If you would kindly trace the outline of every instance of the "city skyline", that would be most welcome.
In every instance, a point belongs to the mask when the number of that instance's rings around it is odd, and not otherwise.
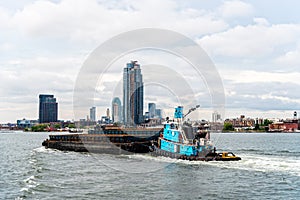
[[[184,3],[176,0],[156,1],[118,1],[118,6],[113,2],[101,2],[94,0],[88,2],[81,0],[74,2],[69,0],[41,1],[25,0],[27,1],[3,1],[0,7],[0,31],[1,35],[0,44],[0,68],[2,76],[0,82],[1,86],[0,95],[0,123],[13,122],[21,118],[38,119],[37,106],[38,102],[37,95],[41,93],[55,94],[60,106],[58,115],[60,119],[74,119],[72,103],[73,90],[77,75],[87,55],[103,42],[120,33],[135,29],[148,27],[169,29],[186,35],[198,43],[208,54],[215,64],[223,80],[226,97],[226,114],[223,118],[229,118],[243,114],[253,117],[277,117],[282,118],[291,117],[294,111],[300,111],[300,95],[296,92],[299,88],[300,66],[299,58],[300,52],[300,16],[297,9],[299,2],[292,1],[276,2],[268,0],[262,2],[257,0],[249,1],[234,0],[230,1],[190,1]],[[139,57],[139,53],[124,59],[136,59],[144,65],[154,62],[163,63],[162,59],[156,55],[147,55]],[[99,114],[97,118],[111,105],[111,99],[106,97],[99,97],[95,103]],[[120,81],[120,71],[112,71],[108,76],[110,80],[103,83],[103,87],[111,89]],[[212,110],[203,106],[203,118],[211,119]],[[170,66],[182,67],[181,63],[174,59],[170,59],[166,64]],[[145,100],[145,107],[147,102],[157,102],[160,96],[154,96]],[[174,101],[167,100],[168,107],[176,107]],[[79,15],[75,13],[91,13]]]

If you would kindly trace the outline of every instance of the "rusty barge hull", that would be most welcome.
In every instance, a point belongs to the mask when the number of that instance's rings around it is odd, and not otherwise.
[[[91,142],[84,142],[76,141],[78,142],[72,141],[51,141],[48,140],[44,141],[42,145],[46,148],[57,149],[57,150],[66,151],[84,152],[99,153],[119,154],[138,153],[148,153],[149,151],[149,146],[152,144],[149,142],[143,142],[137,143],[139,142],[125,143],[113,143],[107,142],[109,143]]]
[[[138,153],[149,153],[149,148],[152,144],[157,142],[157,138],[159,137],[159,133],[152,136],[149,136],[141,134],[134,135],[134,136],[126,134],[77,134],[55,135],[50,135],[42,144],[46,148],[50,148],[65,151],[87,152],[96,153],[123,154]]]

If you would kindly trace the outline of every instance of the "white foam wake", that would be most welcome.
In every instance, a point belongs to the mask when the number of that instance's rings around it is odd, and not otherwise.
[[[24,192],[30,192],[29,190],[32,188],[34,188],[38,186],[39,185],[35,180],[35,176],[31,176],[29,177],[24,180],[23,180],[25,184],[25,187],[21,188],[20,192],[21,191],[22,192],[26,191]]]
[[[238,155],[243,159],[240,161],[212,161],[208,162],[200,161],[191,161],[185,160],[175,159],[164,157],[154,157],[146,155],[141,155],[137,154],[139,155],[134,155],[128,156],[132,159],[140,159],[151,160],[156,162],[171,163],[179,163],[189,165],[208,165],[222,168],[235,169],[245,170],[250,171],[271,172],[288,173],[296,176],[300,176],[300,158],[284,157],[278,157],[250,155],[248,154],[242,155]]]
[[[50,148],[46,148],[43,146],[33,149],[34,152],[43,153],[52,153],[57,152],[55,150]]]
[[[268,156],[248,155],[240,155],[242,158],[242,160],[237,162],[224,162],[222,167],[238,169],[253,171],[269,172],[273,172],[288,173],[293,175],[300,176],[300,162],[299,158],[285,157]]]

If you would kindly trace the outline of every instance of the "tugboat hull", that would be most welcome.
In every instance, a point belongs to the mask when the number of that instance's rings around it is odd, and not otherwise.
[[[241,158],[234,155],[234,156],[227,157],[221,156],[225,153],[227,153],[228,152],[220,153],[213,153],[212,151],[206,152],[206,155],[203,155],[204,153],[201,155],[194,156],[194,155],[189,156],[171,152],[160,149],[154,146],[153,148],[153,145],[150,149],[150,154],[153,156],[159,157],[159,156],[172,158],[177,159],[193,161],[237,161],[241,160]]]
[[[159,157],[159,156],[172,158],[184,160],[195,161],[211,161],[212,159],[213,158],[208,158],[200,156],[189,156],[176,153],[166,151],[156,148],[152,153],[151,151],[151,155],[154,156]]]

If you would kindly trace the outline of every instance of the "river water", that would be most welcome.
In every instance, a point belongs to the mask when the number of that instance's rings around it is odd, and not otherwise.
[[[145,155],[114,155],[68,152],[46,149],[41,146],[42,141],[48,137],[47,133],[0,132],[0,199],[129,199],[300,199],[300,134],[267,133],[242,133],[212,134],[212,138],[215,142],[218,150],[232,151],[243,159],[237,162],[208,162],[184,161],[165,158],[155,158]]]

